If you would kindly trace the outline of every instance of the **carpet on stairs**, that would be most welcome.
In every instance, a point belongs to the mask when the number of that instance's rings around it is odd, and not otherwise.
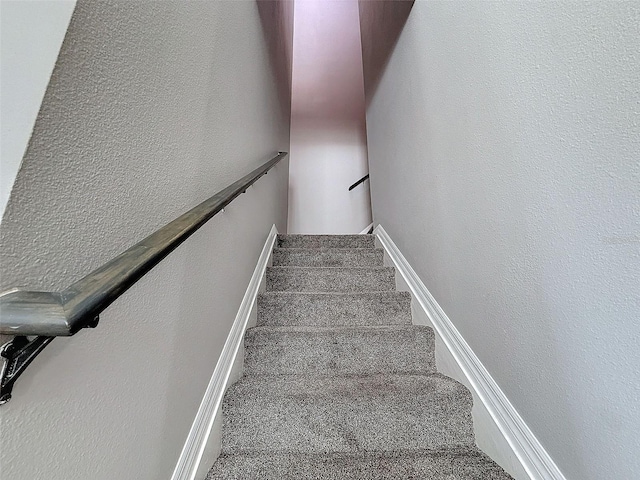
[[[436,372],[434,334],[430,327],[411,325],[411,295],[395,289],[395,269],[383,266],[384,252],[375,246],[375,235],[278,235],[272,266],[266,269],[266,290],[257,297],[257,324],[245,333],[244,376],[227,390],[223,403],[222,453],[207,475],[208,480],[255,479],[371,479],[508,480],[510,476],[475,446],[471,413],[472,396],[465,386]]]

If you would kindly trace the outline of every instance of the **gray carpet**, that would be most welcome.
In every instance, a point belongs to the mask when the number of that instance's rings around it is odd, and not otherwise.
[[[318,267],[372,267],[381,266],[384,253],[382,249],[365,248],[351,249],[337,249],[321,248],[313,249],[307,248],[303,249],[291,248],[275,248],[273,254],[273,264],[279,266]]]
[[[414,374],[427,374],[435,372],[434,343],[433,331],[429,327],[409,326],[378,326],[374,327],[261,327],[250,329],[245,338],[245,355],[244,366],[246,375],[365,375],[391,373]]]
[[[248,330],[245,337],[244,376],[227,390],[223,403],[222,453],[210,471],[207,479],[376,479],[507,480],[511,477],[475,446],[471,414],[472,396],[463,385],[435,371],[434,336],[431,328],[411,325],[410,295],[395,291],[395,269],[383,266],[383,252],[375,247],[374,235],[279,235],[271,266],[266,271],[266,292],[259,295],[257,326]]]
[[[267,291],[325,292],[389,291],[395,289],[394,269],[389,267],[371,267],[367,268],[357,267],[267,267],[266,276]]]
[[[260,294],[258,298],[258,326],[362,326],[385,325],[411,325],[411,314],[410,307],[411,297],[408,292],[387,291],[387,292],[323,293],[295,292],[271,292]]]

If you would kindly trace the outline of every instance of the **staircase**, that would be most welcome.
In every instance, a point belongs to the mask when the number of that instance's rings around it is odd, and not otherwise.
[[[463,385],[436,372],[432,328],[411,325],[410,294],[395,291],[395,270],[383,265],[383,251],[375,248],[374,235],[280,235],[266,277],[266,292],[259,296],[257,326],[246,331],[244,376],[227,391],[223,405],[224,422],[221,454],[206,478],[211,479],[375,479],[504,480],[512,478],[475,447],[471,414],[472,396]]]

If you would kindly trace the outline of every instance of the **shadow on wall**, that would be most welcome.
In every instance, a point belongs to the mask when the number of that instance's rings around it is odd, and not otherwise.
[[[275,1],[269,0],[256,0],[265,41],[268,47],[270,62],[276,83],[281,111],[287,118],[291,113],[292,62],[293,42],[293,26],[294,0]]]
[[[368,0],[359,0],[359,10],[361,30],[362,54],[365,94],[367,108],[375,92],[391,55],[413,6],[415,0],[400,0],[390,1]]]

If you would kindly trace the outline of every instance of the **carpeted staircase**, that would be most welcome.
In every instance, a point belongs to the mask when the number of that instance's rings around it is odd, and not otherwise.
[[[435,372],[434,334],[431,328],[411,325],[410,294],[395,291],[395,270],[383,265],[383,251],[375,248],[373,235],[313,236],[280,234],[266,278],[266,293],[259,295],[257,326],[246,331],[244,376],[227,391],[223,405],[224,422],[221,454],[209,473],[207,479],[375,479],[504,480],[512,478],[475,446],[471,414],[472,396],[462,384]]]

